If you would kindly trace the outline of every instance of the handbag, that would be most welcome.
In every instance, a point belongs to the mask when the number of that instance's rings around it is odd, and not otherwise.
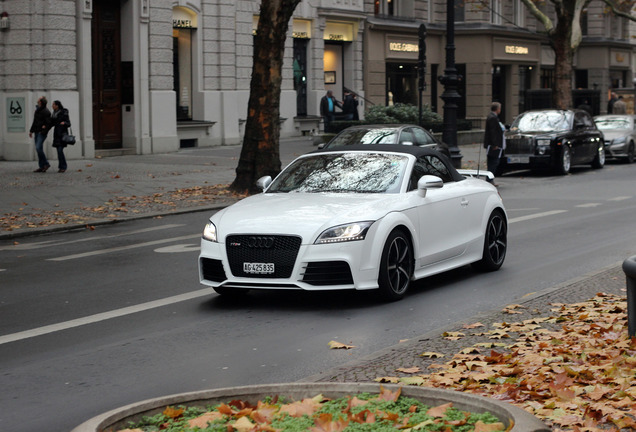
[[[72,130],[69,126],[69,129],[68,129],[70,133],[64,133],[62,136],[61,140],[64,144],[69,145],[74,145],[76,141],[76,139],[74,135],[72,134]]]

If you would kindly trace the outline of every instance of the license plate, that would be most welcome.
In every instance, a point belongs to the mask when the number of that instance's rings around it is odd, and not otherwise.
[[[243,262],[243,269],[245,273],[256,274],[273,274],[275,270],[274,263],[251,263]]]
[[[529,156],[517,156],[515,157],[511,156],[510,158],[509,156],[507,162],[510,164],[522,163],[526,164],[529,163]]]

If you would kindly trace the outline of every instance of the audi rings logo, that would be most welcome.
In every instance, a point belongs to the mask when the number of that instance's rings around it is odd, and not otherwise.
[[[247,246],[251,248],[271,248],[274,244],[275,240],[274,237],[258,236],[251,236],[247,238]]]

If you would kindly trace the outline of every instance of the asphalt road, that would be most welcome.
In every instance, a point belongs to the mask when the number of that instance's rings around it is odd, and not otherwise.
[[[636,253],[636,231],[632,226],[636,212],[635,165],[611,164],[602,170],[576,169],[573,175],[562,177],[516,173],[497,180],[510,217],[508,257],[501,271],[487,274],[475,273],[468,267],[418,282],[406,300],[386,305],[363,293],[253,292],[238,303],[221,298],[198,283],[196,260],[200,233],[208,215],[196,213],[104,226],[92,231],[62,233],[0,243],[0,431],[66,431],[98,413],[142,399],[179,392],[238,385],[295,381],[471,316],[518,301],[525,296],[620,261]],[[333,340],[357,346],[352,350],[329,350],[327,344]]]

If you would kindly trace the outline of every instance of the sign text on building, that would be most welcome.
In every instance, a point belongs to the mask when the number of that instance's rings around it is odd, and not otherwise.
[[[522,46],[510,45],[506,45],[505,47],[505,51],[507,54],[511,54],[528,55],[529,51],[528,47]]]
[[[391,42],[390,41],[389,46],[390,51],[403,52],[418,52],[419,48],[417,44],[407,43]]]
[[[173,19],[173,28],[193,28],[193,25],[191,20],[177,19]]]

